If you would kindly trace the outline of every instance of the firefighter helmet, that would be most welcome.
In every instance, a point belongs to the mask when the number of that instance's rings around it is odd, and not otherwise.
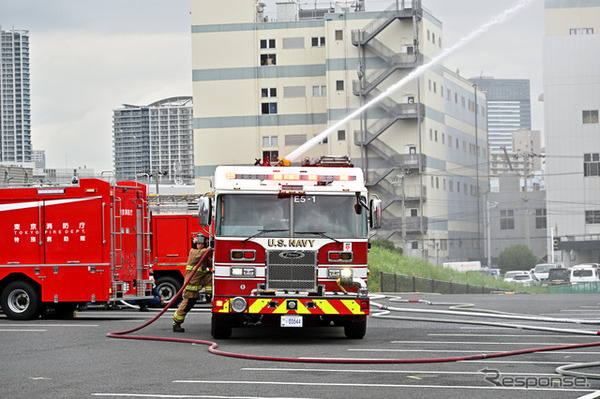
[[[204,244],[205,247],[208,246],[208,237],[207,237],[203,235],[199,234],[193,238],[192,243],[195,244],[200,244],[200,243]]]

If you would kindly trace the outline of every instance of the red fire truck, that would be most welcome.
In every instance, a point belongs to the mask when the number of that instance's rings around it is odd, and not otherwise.
[[[306,162],[301,166],[218,166],[213,179],[214,196],[203,198],[199,205],[200,224],[208,225],[214,217],[213,298],[211,333],[214,338],[227,338],[232,334],[232,328],[258,322],[286,327],[301,327],[311,325],[330,325],[343,326],[347,338],[363,338],[365,334],[369,304],[367,285],[367,260],[369,227],[376,228],[381,225],[381,201],[376,198],[367,202],[368,195],[361,169],[352,167],[347,157],[328,156],[313,162]]]
[[[209,235],[207,230],[199,225],[197,214],[186,213],[186,209],[178,208],[166,211],[164,207],[153,207],[150,230],[152,234],[151,239],[151,254],[152,268],[157,288],[165,302],[172,300],[183,284],[186,266],[192,238],[199,234]]]
[[[151,282],[149,277],[148,220],[147,187],[131,182],[120,182],[114,185],[100,179],[82,179],[72,186],[13,188],[0,188],[0,239],[2,243],[0,254],[0,306],[8,318],[21,320],[34,318],[43,313],[48,312],[64,316],[71,314],[78,303],[97,302],[151,298]]]

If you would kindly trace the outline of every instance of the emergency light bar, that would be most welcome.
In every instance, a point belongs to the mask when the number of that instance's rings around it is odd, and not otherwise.
[[[343,181],[356,181],[356,175],[327,175],[305,174],[298,174],[276,173],[278,172],[271,174],[244,174],[226,173],[226,179],[231,180],[237,179],[242,180],[259,180],[263,181],[267,180],[274,181],[310,181],[318,183],[324,182]]]

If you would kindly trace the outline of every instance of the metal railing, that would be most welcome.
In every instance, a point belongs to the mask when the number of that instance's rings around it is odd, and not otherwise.
[[[420,277],[398,274],[380,272],[380,286],[381,292],[408,292],[413,293],[417,292],[428,293],[453,294],[488,294],[494,292],[505,291],[497,288],[465,284]]]

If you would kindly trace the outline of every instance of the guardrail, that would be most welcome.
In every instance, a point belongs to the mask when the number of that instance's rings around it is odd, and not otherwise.
[[[501,289],[476,285],[465,284],[420,277],[399,274],[380,272],[380,286],[381,292],[421,292],[447,294],[488,294],[494,292],[499,292],[508,291]]]

